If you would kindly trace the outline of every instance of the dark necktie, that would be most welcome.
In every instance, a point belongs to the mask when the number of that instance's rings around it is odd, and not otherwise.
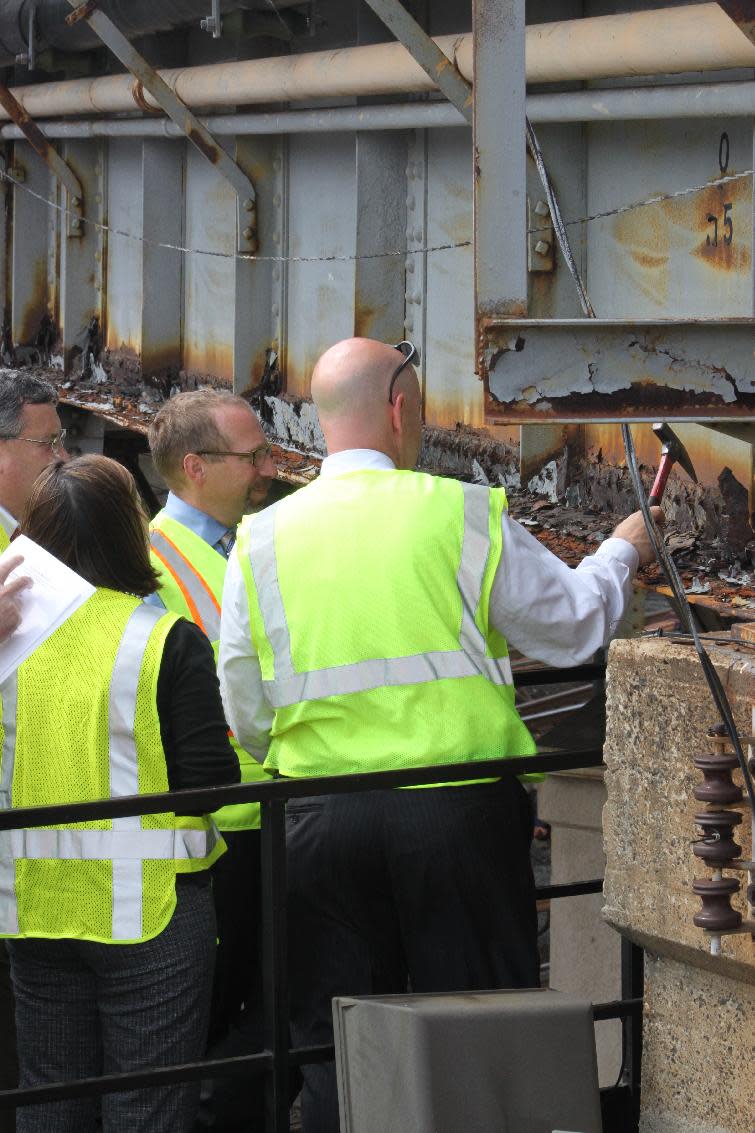
[[[229,557],[236,540],[236,533],[235,529],[229,529],[218,541],[227,559]]]

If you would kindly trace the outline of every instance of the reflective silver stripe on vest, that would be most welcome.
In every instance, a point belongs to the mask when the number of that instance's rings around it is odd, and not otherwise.
[[[412,656],[370,660],[297,674],[281,680],[263,681],[266,699],[275,710],[288,707],[305,700],[316,700],[331,696],[362,692],[390,686],[404,686],[428,682],[439,679],[454,679],[482,675],[493,683],[502,685],[514,683],[509,658],[494,659],[480,656],[472,657],[462,651],[421,654]]]
[[[161,531],[154,529],[150,531],[150,545],[158,552],[171,572],[179,581],[182,587],[190,596],[199,614],[206,634],[211,642],[216,642],[220,635],[220,614],[210,596],[204,583],[199,575],[175,549]]]
[[[12,859],[55,860],[115,861],[129,866],[134,862],[140,867],[144,860],[188,861],[206,858],[216,845],[219,836],[214,824],[208,829],[142,829],[136,836],[129,830],[53,829],[36,828],[8,831],[8,848]]]
[[[460,636],[460,646],[469,653],[486,655],[486,640],[475,622],[475,614],[480,602],[485,571],[490,550],[489,527],[489,492],[477,485],[462,485],[464,496],[464,525],[462,551],[457,577],[457,583],[462,600],[463,609]]]
[[[17,670],[6,681],[0,689],[2,700],[2,716],[4,732],[2,751],[2,764],[0,770],[0,809],[5,810],[10,809],[12,802],[12,784],[15,754],[17,703]],[[18,933],[18,912],[15,879],[15,862],[10,849],[12,831],[1,831],[0,836],[0,931],[7,933]]]
[[[138,759],[134,730],[140,671],[150,636],[163,611],[142,604],[132,612],[119,645],[111,677],[109,695],[109,768],[110,794],[112,798],[139,794]],[[104,856],[112,859],[112,936],[114,940],[137,939],[142,936],[143,872],[140,858],[134,860],[132,854],[112,853]],[[140,815],[112,819],[112,833],[132,838],[140,848],[143,844]]]
[[[281,500],[257,514],[250,526],[250,563],[259,601],[266,636],[272,648],[276,681],[294,676],[290,635],[280,590],[275,549],[275,521]]]
[[[496,659],[485,656],[486,640],[474,621],[474,615],[480,603],[485,570],[490,550],[489,527],[489,493],[477,486],[464,484],[464,530],[457,579],[463,609],[458,651],[435,652],[404,657],[374,659],[296,674],[293,669],[290,635],[279,585],[275,544],[275,518],[279,503],[267,508],[254,519],[249,528],[249,552],[252,571],[266,635],[274,656],[274,680],[262,681],[266,699],[273,709],[289,707],[301,701],[368,691],[379,688],[424,683],[439,679],[454,679],[481,675],[497,685],[509,685],[514,682],[508,657]]]

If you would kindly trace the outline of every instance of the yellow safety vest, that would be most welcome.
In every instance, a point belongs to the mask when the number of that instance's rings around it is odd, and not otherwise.
[[[488,607],[493,579],[500,559],[505,492],[417,473],[397,470],[364,470],[321,479],[241,523],[237,552],[247,586],[251,635],[258,652],[265,697],[275,712],[267,765],[287,776],[337,774],[534,754],[535,742],[515,710],[513,681],[506,642],[489,624]]]
[[[0,760],[0,809],[93,800],[167,791],[168,779],[156,701],[157,681],[165,640],[176,619],[122,593],[101,588],[43,643],[0,688],[2,749]],[[210,818],[179,817],[171,812],[0,832],[0,936],[70,938],[113,943],[137,943],[154,937],[166,927],[175,909],[175,875],[209,868],[226,847]]]
[[[159,595],[166,608],[192,621],[199,626],[210,640],[217,660],[220,631],[221,601],[227,563],[225,557],[187,527],[161,511],[154,518],[150,526],[151,554],[153,565],[160,575]],[[212,815],[221,831],[226,831],[260,827],[260,809],[257,803],[227,805]],[[242,782],[265,781],[269,777],[256,759],[242,748],[231,733],[229,737],[238,757]]]

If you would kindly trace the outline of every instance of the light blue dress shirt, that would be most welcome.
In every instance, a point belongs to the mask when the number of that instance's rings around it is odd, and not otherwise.
[[[228,557],[221,541],[229,529],[222,523],[191,505],[170,491],[163,510],[173,520],[182,524],[224,556]],[[161,609],[166,608],[157,591],[144,599],[146,603]]]

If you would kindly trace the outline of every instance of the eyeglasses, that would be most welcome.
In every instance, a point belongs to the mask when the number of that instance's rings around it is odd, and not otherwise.
[[[403,359],[392,375],[388,391],[388,403],[393,405],[393,391],[395,383],[397,379],[406,366],[413,363],[420,364],[420,351],[413,343],[407,340],[404,340],[392,346],[403,355]]]
[[[48,438],[41,439],[19,436],[1,436],[0,440],[17,440],[38,445],[46,446],[50,448],[54,454],[59,455],[64,451],[64,444],[67,433],[67,429],[63,429],[58,433]]]
[[[248,451],[200,450],[195,455],[205,456],[228,457],[236,457],[249,463],[258,469],[262,467],[267,459],[271,457],[272,451],[272,445],[267,443]]]

